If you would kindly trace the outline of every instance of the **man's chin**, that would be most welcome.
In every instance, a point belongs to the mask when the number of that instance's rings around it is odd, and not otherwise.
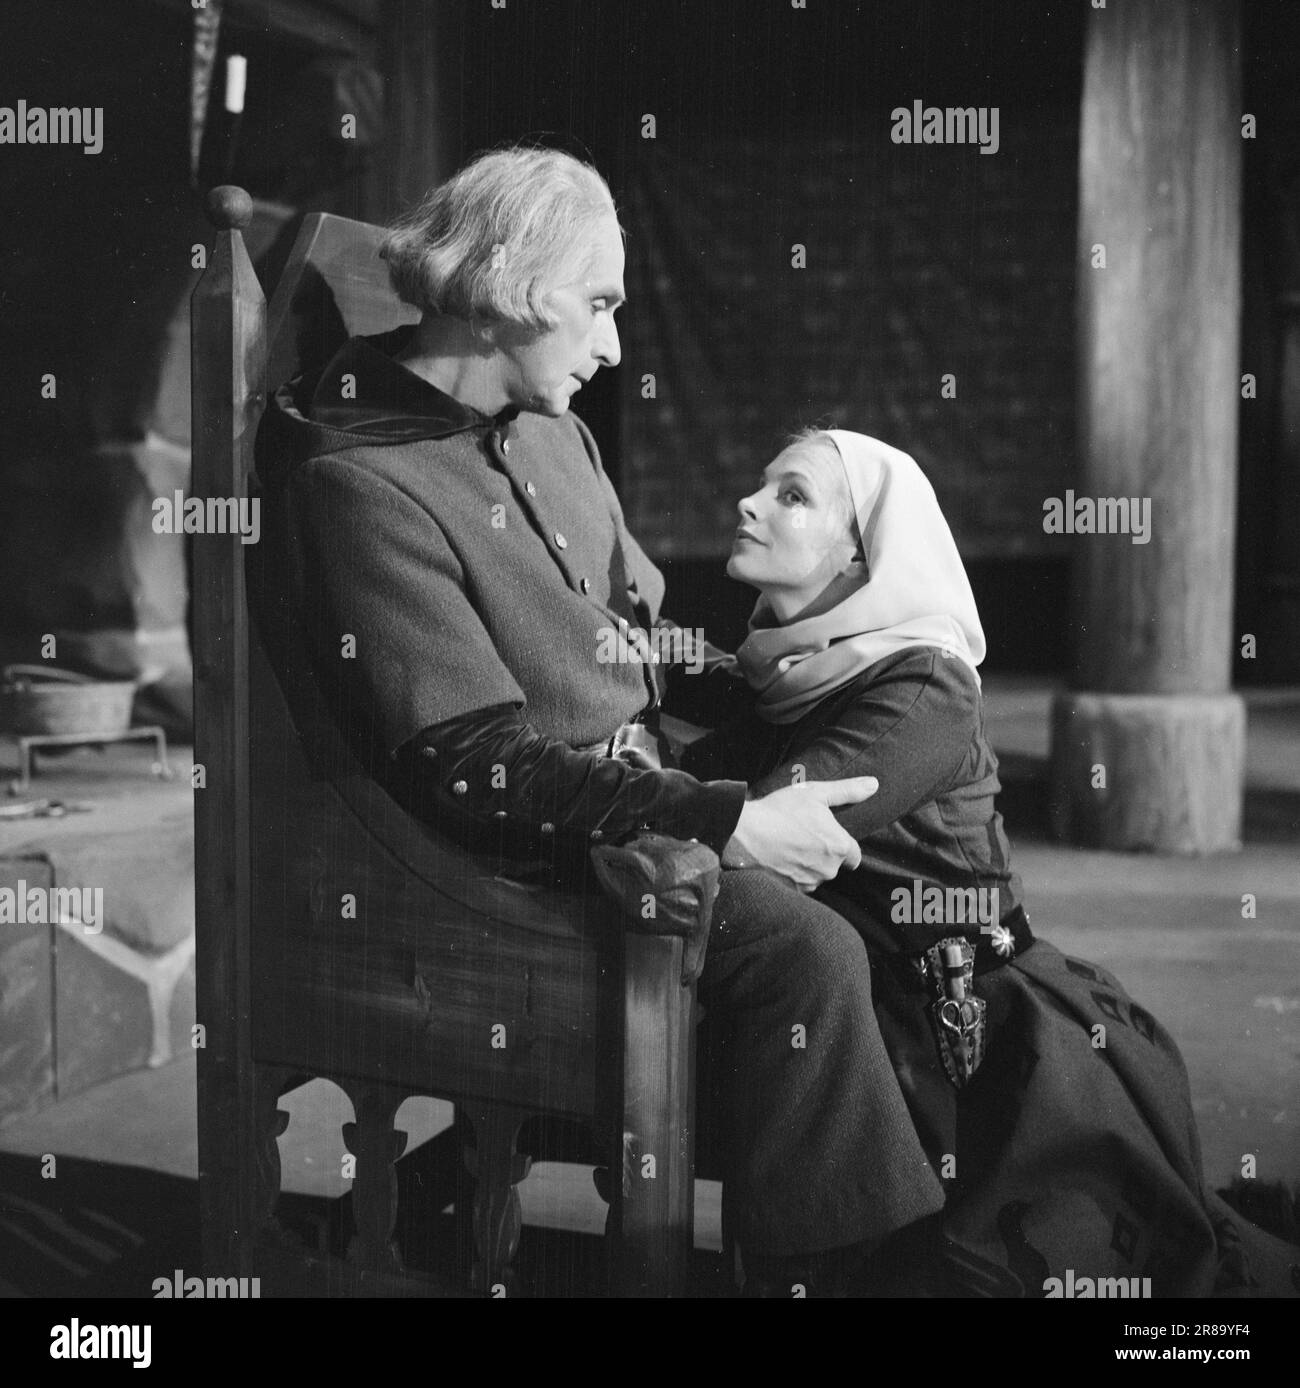
[[[570,399],[567,395],[541,396],[537,397],[525,407],[529,411],[548,417],[555,418],[561,417],[569,411]]]

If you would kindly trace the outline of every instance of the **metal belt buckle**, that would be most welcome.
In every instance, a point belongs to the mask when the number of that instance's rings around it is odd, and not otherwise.
[[[984,1056],[987,1002],[972,993],[975,947],[961,936],[942,940],[925,952],[937,998],[931,1010],[941,1058],[950,1081],[959,1089],[964,1088],[973,1077]]]
[[[635,722],[622,724],[611,740],[607,754],[610,759],[622,761],[642,769],[662,769],[663,762],[662,751],[659,741],[653,730],[644,723]]]

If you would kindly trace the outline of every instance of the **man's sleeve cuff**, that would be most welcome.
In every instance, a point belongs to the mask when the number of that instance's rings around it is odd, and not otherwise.
[[[698,795],[698,802],[691,807],[689,832],[681,836],[697,839],[714,850],[720,857],[734,833],[746,800],[747,783],[735,781],[713,781],[701,783]]]

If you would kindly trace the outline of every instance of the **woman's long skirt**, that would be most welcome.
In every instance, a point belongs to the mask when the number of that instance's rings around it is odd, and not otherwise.
[[[940,1294],[991,1296],[1282,1296],[1300,1293],[1300,1251],[1261,1232],[1205,1188],[1186,1070],[1170,1034],[1105,969],[1067,956],[1039,939],[1017,958],[976,978],[975,991],[987,1001],[987,1051],[971,1083],[959,1093],[944,1072],[929,1012],[930,999],[899,962],[873,955],[873,988],[882,1034],[926,1154],[948,1188],[942,1224]]]

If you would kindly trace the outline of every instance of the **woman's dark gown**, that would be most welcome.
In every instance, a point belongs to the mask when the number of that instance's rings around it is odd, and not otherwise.
[[[945,1071],[930,1014],[934,996],[912,960],[940,939],[961,933],[978,942],[979,926],[900,921],[925,888],[997,888],[1000,921],[1017,925],[1023,918],[1020,889],[995,801],[998,765],[985,737],[981,693],[968,666],[934,648],[917,646],[877,663],[793,725],[773,726],[757,718],[745,695],[713,735],[686,751],[682,766],[697,775],[744,777],[758,796],[800,780],[826,780],[868,773],[880,778],[879,794],[836,815],[862,846],[862,866],[842,873],[815,895],[857,927],[870,957],[873,997],[883,1036],[926,1154],[947,1189],[942,1224],[918,1287],[943,1294],[1009,1296],[1097,1293],[1097,1279],[1126,1279],[1122,1289],[1156,1296],[1293,1295],[1300,1285],[1299,1252],[1256,1229],[1205,1188],[1185,1068],[1170,1034],[1104,969],[1066,956],[1040,938],[1003,963],[985,941],[973,990],[987,1002],[986,1053],[971,1082],[959,1092]],[[1108,1282],[1101,1294],[1121,1294],[1120,1284]]]

